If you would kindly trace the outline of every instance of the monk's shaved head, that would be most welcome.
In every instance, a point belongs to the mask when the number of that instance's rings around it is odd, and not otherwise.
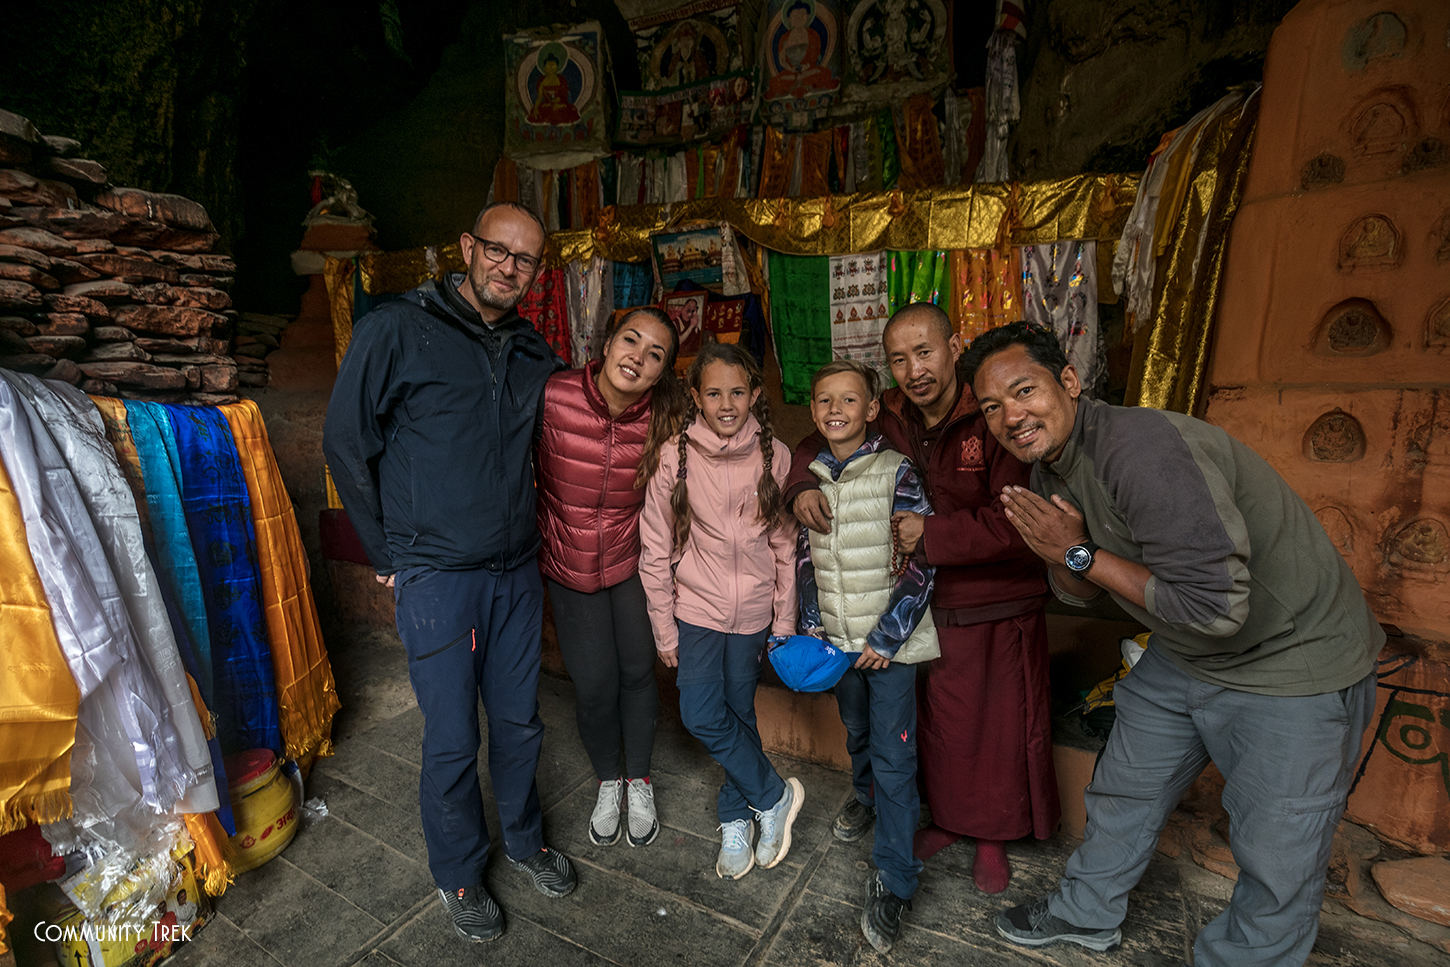
[[[939,307],[929,302],[916,302],[899,309],[890,319],[882,334],[883,344],[890,330],[899,323],[909,321],[926,323],[937,331],[944,340],[950,340],[955,331],[947,314]]]

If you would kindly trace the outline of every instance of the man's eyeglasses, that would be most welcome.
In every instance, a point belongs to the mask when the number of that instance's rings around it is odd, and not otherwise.
[[[539,267],[540,259],[531,255],[511,251],[498,243],[478,236],[471,232],[467,232],[482,247],[482,254],[491,263],[500,264],[510,257],[514,259],[515,266],[518,271],[525,274],[531,274]]]

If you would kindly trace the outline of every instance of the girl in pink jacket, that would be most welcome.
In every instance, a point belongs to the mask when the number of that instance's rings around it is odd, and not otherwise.
[[[662,449],[659,469],[649,483],[640,524],[640,569],[657,649],[665,665],[678,668],[682,720],[727,773],[717,801],[723,841],[716,868],[721,878],[738,879],[756,864],[771,869],[789,852],[792,826],[805,797],[799,779],[782,780],[763,751],[756,723],[754,697],[767,636],[794,634],[797,612],[793,561],[796,524],[782,506],[780,489],[789,471],[790,450],[772,435],[759,366],[739,345],[710,343],[701,348],[686,377],[694,401],[680,434]],[[757,822],[760,840],[751,847]]]

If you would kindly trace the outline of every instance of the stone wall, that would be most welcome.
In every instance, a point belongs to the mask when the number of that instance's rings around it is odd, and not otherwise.
[[[1307,501],[1353,568],[1379,618],[1395,630],[1381,656],[1379,706],[1367,739],[1349,814],[1391,840],[1425,853],[1450,850],[1450,549],[1450,155],[1450,6],[1439,0],[1303,0],[1275,34],[1266,65],[1259,129],[1243,204],[1233,225],[1209,378],[1207,417],[1264,455]]]
[[[1012,137],[1012,176],[1019,179],[1058,178],[1091,171],[1140,172],[1161,136],[1222,96],[1228,85],[1260,78],[1265,53],[1275,26],[1294,4],[1293,0],[1141,0],[1124,3],[1104,3],[1099,0],[1053,0],[1030,6],[1029,34],[1021,60],[1021,119]]]

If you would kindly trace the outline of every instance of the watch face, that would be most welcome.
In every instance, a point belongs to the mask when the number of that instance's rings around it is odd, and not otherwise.
[[[1068,549],[1066,553],[1066,565],[1073,571],[1084,571],[1090,566],[1093,560],[1093,554],[1087,549],[1079,544]]]

